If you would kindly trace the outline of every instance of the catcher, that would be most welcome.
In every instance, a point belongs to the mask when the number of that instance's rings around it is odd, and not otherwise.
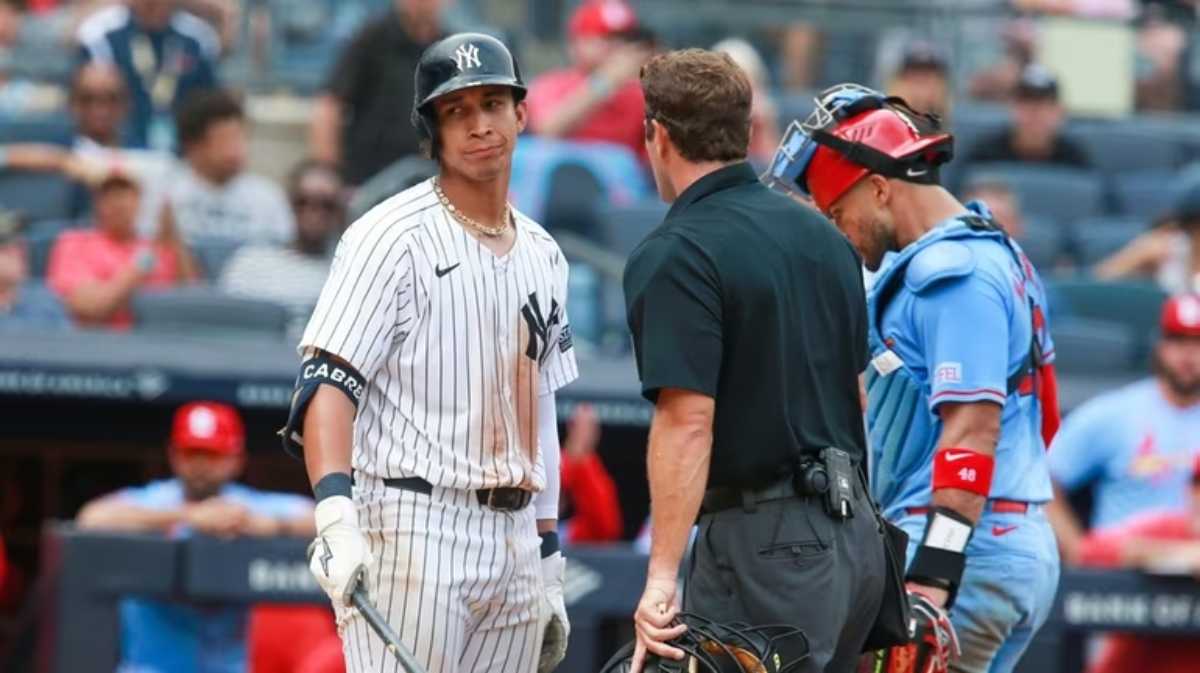
[[[1050,611],[1059,575],[1058,549],[1043,508],[1052,496],[1045,451],[1058,423],[1052,344],[1046,321],[1046,297],[1039,277],[1018,245],[998,228],[983,203],[962,204],[937,183],[938,167],[952,157],[952,139],[935,116],[916,113],[902,101],[856,85],[839,85],[820,94],[814,114],[803,124],[791,124],[769,173],[773,182],[800,189],[855,245],[869,270],[879,270],[887,252],[897,253],[878,275],[868,298],[868,327],[872,361],[866,372],[873,492],[887,518],[909,534],[907,584],[914,607],[913,643],[876,655],[877,671],[960,671],[966,673],[1011,672]],[[955,631],[962,650],[955,659]]]

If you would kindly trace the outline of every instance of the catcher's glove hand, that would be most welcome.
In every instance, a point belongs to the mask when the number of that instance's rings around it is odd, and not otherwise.
[[[880,650],[867,657],[866,665],[859,668],[870,673],[948,673],[950,661],[960,656],[960,649],[956,633],[946,611],[932,602],[922,594],[910,591],[908,595],[911,611],[909,626],[910,643]]]
[[[684,661],[665,660],[648,652],[641,673],[791,673],[809,656],[809,643],[802,629],[788,625],[771,625],[749,626],[740,622],[724,623],[715,622],[692,613],[680,612],[675,621],[688,625],[688,629],[669,644],[685,651]],[[636,641],[621,648],[602,669],[600,673],[630,673]]]

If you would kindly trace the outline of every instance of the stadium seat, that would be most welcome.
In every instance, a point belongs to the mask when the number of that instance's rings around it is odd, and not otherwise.
[[[285,307],[271,302],[231,297],[208,287],[193,287],[156,292],[146,292],[135,295],[131,303],[138,330],[172,334],[207,334],[248,336],[285,337],[288,324],[288,313]]]
[[[1006,106],[994,104],[966,104],[955,106],[950,126],[954,139],[954,148],[956,159],[941,167],[941,184],[956,194],[961,187],[964,175],[972,167],[963,159],[983,138],[1003,129],[1009,122],[1010,114]]]
[[[1089,267],[1104,259],[1147,230],[1148,226],[1146,220],[1130,217],[1095,217],[1077,221],[1074,226],[1074,252],[1080,266]]]
[[[607,207],[601,215],[602,237],[601,242],[615,253],[627,257],[648,233],[662,222],[668,208],[661,200],[642,200],[632,205]]]
[[[600,236],[599,210],[606,197],[606,190],[599,178],[590,168],[580,163],[566,161],[554,168],[549,178],[549,185],[542,223],[549,231],[571,231],[594,241]]]
[[[1075,126],[1068,129],[1065,135],[1081,144],[1096,168],[1107,175],[1118,176],[1127,176],[1132,173],[1146,171],[1168,171],[1178,166],[1184,156],[1176,138],[1170,134],[1124,123],[1092,123]]]
[[[1101,320],[1063,316],[1052,319],[1051,328],[1055,351],[1055,368],[1061,374],[1094,374],[1101,370],[1112,373],[1118,373],[1134,369],[1139,363],[1135,341],[1123,325]]]
[[[1166,293],[1153,283],[1145,282],[1106,282],[1083,278],[1051,281],[1048,285],[1050,304],[1052,315],[1091,320],[1097,320],[1121,326],[1127,333],[1134,347],[1134,361],[1141,362],[1149,351],[1150,345],[1157,330],[1159,315]],[[1094,360],[1092,366],[1100,366],[1104,360]]]
[[[348,205],[348,221],[354,222],[376,205],[434,175],[438,169],[434,162],[420,155],[411,155],[399,159],[371,177],[362,185],[355,190]]]
[[[70,145],[73,137],[73,125],[66,115],[38,115],[17,117],[6,116],[0,119],[0,144],[17,143],[46,143],[64,146]]]
[[[1175,179],[1175,174],[1167,172],[1145,172],[1143,173],[1119,174],[1112,176],[1111,183],[1117,212],[1123,215],[1142,218],[1147,220],[1158,217],[1171,208],[1180,191],[1180,180]]]
[[[0,208],[16,211],[24,216],[27,221],[65,219],[79,215],[79,191],[77,185],[56,174],[19,171],[0,171]]]
[[[29,270],[30,276],[37,279],[44,278],[47,270],[50,254],[57,237],[66,229],[73,227],[76,223],[70,220],[45,220],[31,223],[27,226],[23,235],[27,245]]]
[[[976,104],[960,104],[954,107],[950,124],[950,128],[955,138],[955,149],[958,156],[965,156],[982,138],[1002,130],[1009,124],[1011,116],[1007,106],[996,104]]]
[[[226,263],[230,260],[237,249],[242,244],[241,240],[222,237],[205,237],[194,240],[189,246],[201,268],[205,278],[214,281],[219,277]]]
[[[536,221],[551,227],[547,213],[552,199],[572,199],[573,195],[555,193],[559,186],[550,184],[556,180],[565,187],[564,181],[576,184],[590,195],[596,188],[596,180],[602,188],[604,202],[616,204],[633,203],[654,194],[654,187],[644,166],[631,148],[621,145],[598,142],[579,142],[542,138],[528,134],[521,137],[513,157],[509,197],[514,206]],[[565,166],[573,166],[564,175],[559,174]],[[581,172],[581,167],[589,172],[590,177]],[[589,203],[593,195],[583,197]]]
[[[1027,216],[1024,220],[1024,231],[1018,241],[1022,249],[1033,264],[1043,274],[1049,274],[1070,251],[1070,237],[1067,229],[1051,219],[1037,216]]]
[[[819,91],[804,91],[806,92],[790,93],[779,96],[776,101],[777,111],[777,122],[781,131],[786,129],[792,121],[804,122],[812,111],[814,107],[814,97]]]
[[[982,173],[998,177],[1010,185],[1020,199],[1022,210],[1027,214],[1044,216],[1063,222],[1099,214],[1103,211],[1103,183],[1099,176],[1091,172],[1061,167],[1012,163],[988,163],[969,165],[966,176],[967,182],[973,174]]]

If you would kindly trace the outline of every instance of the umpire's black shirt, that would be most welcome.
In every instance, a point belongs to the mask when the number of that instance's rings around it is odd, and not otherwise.
[[[705,175],[679,195],[661,224],[632,253],[624,274],[626,306],[643,393],[653,403],[662,388],[688,389],[715,398],[714,441],[708,486],[761,487],[790,471],[793,456],[836,445],[861,460],[864,453],[863,421],[857,382],[868,361],[865,301],[859,258],[847,240],[820,214],[762,186],[748,163],[737,163]]]

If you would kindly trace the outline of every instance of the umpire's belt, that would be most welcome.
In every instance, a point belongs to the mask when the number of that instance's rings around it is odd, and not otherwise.
[[[532,493],[528,490],[512,487],[500,487],[489,489],[478,489],[474,491],[479,504],[497,511],[518,511],[529,505],[532,499]],[[411,491],[425,495],[431,495],[433,487],[431,483],[419,477],[409,477],[405,478],[383,478],[383,483],[388,487]]]
[[[791,474],[786,477],[760,488],[715,487],[707,490],[701,504],[701,514],[709,514],[736,507],[743,507],[752,512],[756,504],[778,500],[818,494],[805,492],[798,489],[796,484],[797,480]]]

